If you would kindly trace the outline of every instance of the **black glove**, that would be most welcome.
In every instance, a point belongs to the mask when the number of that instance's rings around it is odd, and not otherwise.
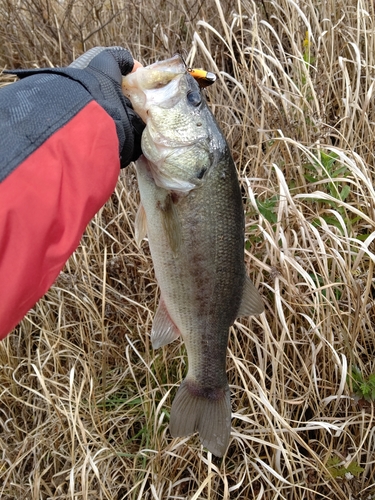
[[[121,168],[127,166],[131,161],[135,161],[141,154],[141,136],[145,125],[133,109],[129,99],[123,95],[121,87],[122,75],[126,75],[132,71],[134,63],[132,56],[127,50],[120,47],[96,47],[91,49],[77,59],[69,67],[44,68],[20,70],[9,70],[3,72],[17,75],[21,79],[33,75],[43,73],[56,74],[67,77],[81,84],[115,121],[119,142],[119,148]]]

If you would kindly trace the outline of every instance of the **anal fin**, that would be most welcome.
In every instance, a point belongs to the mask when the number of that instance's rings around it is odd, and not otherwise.
[[[166,307],[164,300],[161,298],[154,320],[151,333],[151,340],[153,348],[156,349],[160,347],[168,344],[178,338],[181,333],[171,319]]]
[[[237,317],[242,317],[261,314],[264,310],[264,304],[262,299],[258,291],[255,287],[251,280],[246,276],[243,292],[241,305],[238,312]]]

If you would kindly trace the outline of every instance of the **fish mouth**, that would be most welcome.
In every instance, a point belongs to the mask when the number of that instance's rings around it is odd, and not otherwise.
[[[187,72],[186,65],[180,55],[176,55],[173,57],[164,61],[158,61],[147,67],[142,69],[145,73],[145,78],[144,89],[149,90],[153,90],[162,89],[172,82],[172,81],[181,79]]]
[[[166,72],[171,72],[177,74],[183,74],[187,72],[187,68],[185,63],[180,55],[176,53],[172,58],[162,61],[158,61],[154,63],[147,67],[148,69],[153,70],[158,70]]]

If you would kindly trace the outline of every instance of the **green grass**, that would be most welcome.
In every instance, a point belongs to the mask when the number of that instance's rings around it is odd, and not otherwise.
[[[375,402],[375,373],[370,374],[369,376],[365,377],[357,367],[353,366],[350,378],[348,375],[348,383],[352,385],[353,391],[357,396],[367,401]]]
[[[143,65],[181,52],[189,65],[206,68],[217,73],[219,81],[205,92],[230,146],[238,169],[246,210],[246,262],[250,275],[265,299],[267,309],[261,317],[239,320],[232,328],[228,350],[228,375],[232,392],[233,428],[229,449],[221,461],[202,448],[197,437],[172,439],[167,428],[171,402],[187,368],[183,343],[177,342],[153,352],[149,335],[159,296],[147,244],[138,249],[134,240],[134,221],[139,199],[133,166],[121,173],[115,193],[88,227],[80,245],[49,292],[0,346],[0,498],[5,499],[148,499],[367,500],[375,495],[375,451],[373,377],[375,370],[374,248],[375,230],[375,148],[374,121],[375,14],[373,3],[360,0],[230,2],[181,0],[178,4],[158,0],[121,2],[26,0],[19,3],[0,0],[0,67],[25,67],[66,64],[91,46],[119,44],[128,47]],[[8,83],[13,79],[3,75],[1,82]]]

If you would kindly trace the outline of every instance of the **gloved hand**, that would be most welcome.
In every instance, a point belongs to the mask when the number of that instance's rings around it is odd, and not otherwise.
[[[121,88],[122,75],[126,75],[132,71],[134,65],[134,61],[131,55],[127,50],[120,47],[94,47],[78,58],[68,67],[45,68],[18,70],[9,70],[3,72],[17,75],[20,79],[37,74],[45,73],[65,76],[81,84],[115,121],[119,144],[120,163],[122,168],[128,165],[131,161],[135,161],[141,154],[141,135],[145,126],[143,122],[134,111],[128,98],[123,95]]]

